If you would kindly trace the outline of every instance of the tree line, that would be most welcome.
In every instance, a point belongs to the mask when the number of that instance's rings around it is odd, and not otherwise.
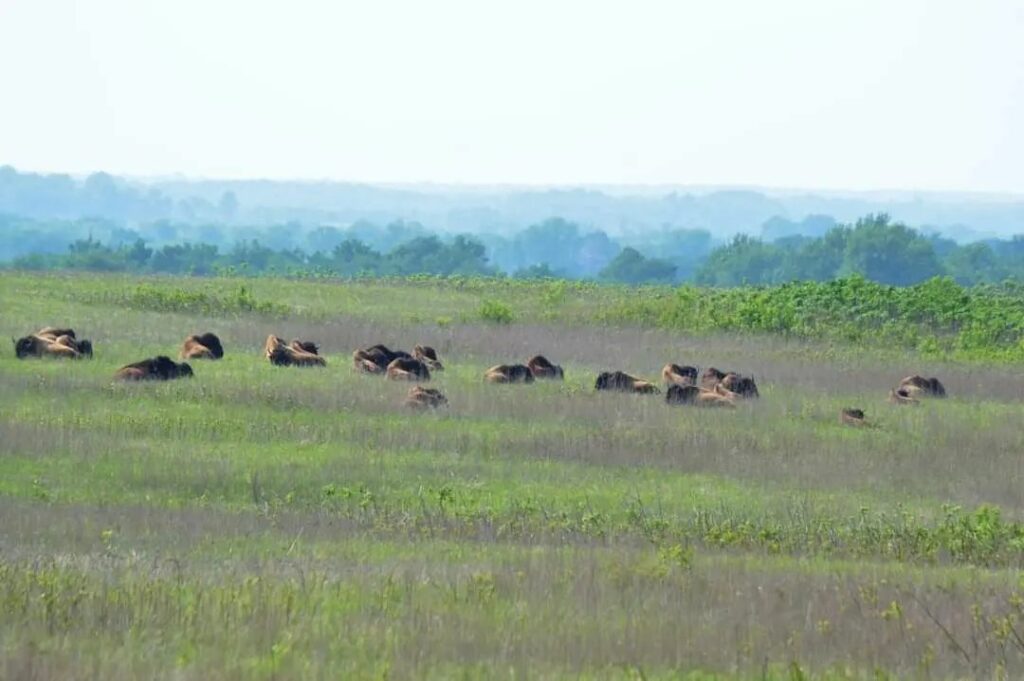
[[[99,220],[42,223],[24,218],[0,216],[0,247],[19,253],[7,266],[27,270],[64,269],[115,272],[184,274],[203,276],[225,274],[357,277],[364,276],[400,276],[417,274],[582,279],[633,284],[668,284],[689,282],[718,287],[771,284],[793,281],[824,281],[855,274],[880,283],[905,286],[945,274],[963,285],[1024,279],[1024,236],[960,245],[950,239],[922,234],[883,215],[869,215],[849,225],[818,222],[820,236],[784,235],[770,241],[741,235],[715,248],[710,234],[702,230],[664,230],[615,240],[600,230],[588,231],[562,218],[552,218],[508,237],[490,234],[439,237],[418,223],[395,222],[382,226],[361,222],[346,228],[325,226],[303,231],[289,224],[251,232],[252,236],[224,246],[218,225],[185,226],[159,221],[132,230]],[[80,235],[69,243],[61,243],[59,235]],[[302,246],[296,245],[295,234],[301,234]],[[202,237],[217,236],[211,244]]]

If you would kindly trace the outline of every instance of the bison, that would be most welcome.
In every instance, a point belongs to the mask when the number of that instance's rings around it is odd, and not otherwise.
[[[438,357],[436,350],[430,346],[424,346],[417,344],[414,348],[412,354],[412,358],[421,362],[427,366],[430,371],[443,371],[444,367]]]
[[[265,353],[268,360],[275,366],[322,367],[326,366],[326,360],[317,354],[296,348],[303,346],[293,341],[293,344],[286,345],[280,338],[274,335],[269,335],[265,345]]]
[[[489,368],[484,375],[486,381],[492,383],[532,383],[535,379],[534,375],[528,366],[519,364],[514,365],[499,365]]]
[[[69,336],[73,339],[75,339],[76,335],[74,330],[70,328],[45,327],[36,332],[36,336],[42,337],[52,341],[61,336]]]
[[[531,357],[527,360],[526,365],[534,377],[538,379],[551,379],[564,380],[564,372],[561,366],[553,364],[544,355],[536,355]]]
[[[87,340],[76,340],[73,334],[63,334],[56,336],[49,334],[43,335],[35,334],[18,339],[12,339],[14,346],[16,357],[20,359],[31,357],[47,357],[77,359],[85,357],[92,357],[93,351],[91,342]]]
[[[903,406],[915,406],[921,403],[920,401],[906,390],[907,389],[899,388],[890,390],[888,400],[890,403]]]
[[[666,403],[672,405],[690,405],[704,407],[729,408],[735,408],[735,399],[714,392],[706,390],[694,385],[671,385],[666,392]]]
[[[611,372],[603,372],[599,374],[595,382],[595,390],[601,391],[606,390],[612,391],[629,392],[641,394],[657,394],[661,391],[653,384],[620,371],[615,371]]]
[[[181,359],[209,359],[214,360],[223,358],[224,352],[220,339],[213,333],[207,332],[202,334],[196,334],[188,336],[185,340],[180,351],[179,355]]]
[[[734,372],[729,372],[720,380],[720,385],[727,390],[742,398],[759,398],[759,393],[754,378],[740,375]]]
[[[921,396],[943,398],[947,396],[946,391],[942,383],[936,377],[926,378],[918,375],[914,375],[903,378],[900,382],[898,388],[906,390],[909,395],[915,397]]]
[[[857,408],[843,408],[840,412],[840,423],[844,425],[859,426],[864,426],[867,424],[864,411]]]
[[[448,405],[448,401],[444,394],[436,389],[425,388],[421,386],[414,386],[408,391],[404,404],[408,407],[417,410],[435,409]]]
[[[388,364],[386,370],[386,378],[393,380],[424,381],[430,381],[430,372],[426,364],[418,360],[411,357],[399,357]]]
[[[663,382],[667,385],[692,386],[696,385],[698,376],[698,372],[697,368],[690,366],[681,366],[677,364],[670,363],[663,368],[661,374]]]
[[[722,381],[727,374],[713,367],[710,367],[705,370],[701,376],[701,387],[712,391],[718,383]]]
[[[187,362],[177,363],[168,357],[162,355],[124,366],[115,373],[115,380],[169,380],[193,376],[193,370]]]
[[[366,373],[379,374],[386,373],[387,367],[396,359],[413,358],[409,353],[402,351],[392,351],[381,343],[367,348],[356,350],[353,354],[353,368]]]

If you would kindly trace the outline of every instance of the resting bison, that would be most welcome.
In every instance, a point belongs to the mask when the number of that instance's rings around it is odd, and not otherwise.
[[[43,334],[35,334],[18,339],[13,339],[16,357],[22,359],[29,357],[48,357],[78,359],[85,357],[92,357],[93,351],[91,342],[87,340],[75,340],[74,332],[69,329],[62,329],[58,331],[71,331],[71,333],[53,334],[50,328],[42,329]]]
[[[353,354],[353,366],[356,370],[368,373],[378,374],[385,373],[388,365],[396,359],[411,358],[410,354],[403,351],[393,351],[381,344],[377,344],[368,348],[357,350]]]
[[[295,341],[290,345],[286,345],[279,337],[270,334],[265,345],[265,353],[268,360],[275,366],[293,366],[304,367],[317,366],[321,367],[326,366],[326,360],[318,355],[298,348],[304,345]]]
[[[701,377],[701,387],[712,391],[715,387],[727,374],[713,367],[708,367],[703,373]]]
[[[214,360],[222,358],[224,354],[223,347],[219,338],[211,332],[201,334],[191,335],[186,338],[179,353],[182,359],[209,359]]]
[[[691,405],[705,407],[735,408],[735,402],[732,398],[710,391],[706,390],[694,385],[671,385],[666,392],[666,403],[673,405]]]
[[[55,340],[61,336],[70,336],[72,339],[76,339],[76,335],[74,330],[69,328],[45,327],[37,331],[35,335],[51,340]]]
[[[564,372],[561,366],[553,364],[543,355],[536,355],[528,359],[526,365],[534,377],[540,379],[556,379],[560,380],[564,379]]]
[[[946,390],[940,381],[936,377],[926,378],[918,375],[914,375],[902,379],[899,384],[898,389],[904,389],[911,396],[916,397],[921,396],[942,398],[946,398]]]
[[[389,363],[386,369],[386,375],[388,379],[395,380],[422,381],[426,381],[430,380],[430,372],[426,364],[414,358],[409,357],[407,358],[398,358]]]
[[[192,368],[187,362],[177,363],[166,356],[159,356],[124,366],[115,373],[115,380],[169,380],[193,376]]]
[[[409,391],[404,403],[407,407],[418,410],[435,409],[443,406],[447,406],[448,402],[446,398],[439,390],[435,389],[424,388],[421,386],[413,386]]]
[[[637,378],[620,371],[604,372],[599,375],[595,382],[595,389],[599,391],[606,390],[637,393],[640,394],[657,394],[661,392],[654,384]]]
[[[729,372],[720,380],[720,385],[727,390],[742,398],[758,398],[759,395],[757,387],[753,377],[742,376],[733,372]]]
[[[436,350],[430,346],[423,346],[417,344],[414,348],[412,354],[413,358],[425,364],[432,371],[443,371],[444,368],[438,357]]]
[[[516,365],[499,365],[491,367],[486,371],[484,376],[486,381],[492,383],[530,383],[534,382],[535,378],[528,366],[518,364]]]
[[[661,373],[663,382],[667,385],[692,386],[697,384],[698,371],[695,367],[689,366],[681,366],[673,363],[669,363],[663,368]]]
[[[845,425],[860,426],[866,425],[865,415],[863,410],[855,408],[843,408],[840,413],[840,423]]]
[[[915,406],[921,403],[920,401],[909,393],[906,389],[901,388],[890,390],[888,401],[893,404],[908,406]]]

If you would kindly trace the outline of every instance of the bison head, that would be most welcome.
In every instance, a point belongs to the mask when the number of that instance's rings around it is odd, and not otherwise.
[[[16,357],[20,359],[27,357],[33,356],[36,354],[37,350],[38,339],[32,336],[28,336],[18,339],[11,338],[14,344]]]

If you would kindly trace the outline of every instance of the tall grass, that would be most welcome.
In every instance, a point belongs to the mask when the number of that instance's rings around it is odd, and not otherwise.
[[[512,676],[535,678],[1014,678],[1024,673],[1023,597],[1016,571],[1024,562],[1020,410],[1024,372],[1014,367],[951,363],[895,351],[836,347],[793,338],[679,334],[671,330],[594,324],[605,304],[626,291],[548,282],[518,289],[504,282],[418,280],[339,284],[246,280],[245,304],[239,302],[239,280],[148,280],[5,276],[0,287],[0,332],[17,336],[43,324],[69,324],[97,342],[94,361],[71,362],[0,359],[0,676],[12,678],[432,678]],[[617,367],[653,379],[668,360],[756,374],[764,397],[729,414],[669,407],[658,397],[595,394],[594,374]],[[430,382],[448,395],[450,407],[436,414],[412,414],[400,406],[407,386],[350,371],[350,351],[377,342],[408,349],[416,342],[437,346],[447,367]],[[195,379],[164,384],[115,385],[110,377],[118,365],[153,354],[173,354],[186,333],[209,329],[220,334],[228,355],[220,362],[195,362]],[[522,360],[539,351],[567,367],[566,382],[493,387],[480,379],[486,365]],[[327,355],[328,368],[316,372],[273,367],[259,353],[269,332],[315,340]],[[885,393],[902,375],[918,372],[942,377],[952,397],[907,410],[885,404]],[[480,320],[480,300],[501,300],[510,290],[519,293],[509,325]],[[841,406],[865,407],[872,428],[846,429],[836,418]]]

